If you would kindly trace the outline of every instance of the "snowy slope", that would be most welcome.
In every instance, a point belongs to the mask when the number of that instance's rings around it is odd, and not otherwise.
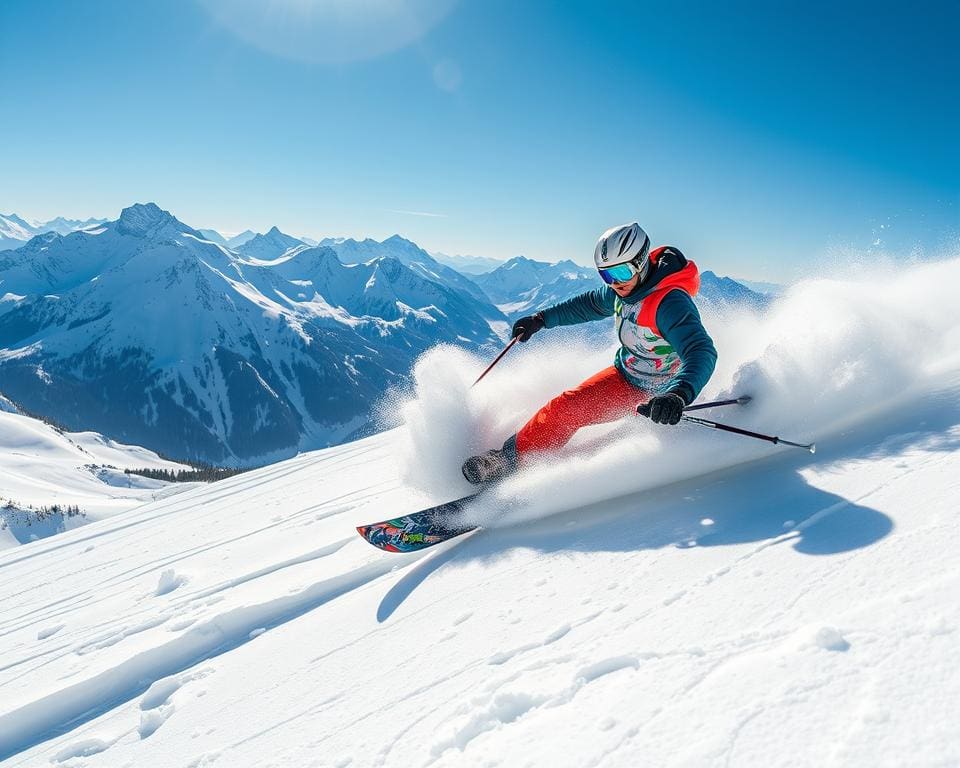
[[[125,469],[156,469],[181,470],[189,467],[164,460],[143,448],[118,444],[94,432],[68,433],[18,413],[8,401],[0,395],[0,549],[28,541],[128,511],[134,507],[187,489],[189,484],[173,484],[124,473]],[[55,506],[77,506],[83,515],[71,517],[57,515],[39,522],[29,510]]]
[[[10,214],[0,214],[0,249],[19,247],[32,237],[39,233],[34,225],[14,213]]]
[[[659,428],[638,419],[585,431],[567,451],[524,472],[471,513],[488,528],[418,555],[385,555],[358,540],[351,527],[464,491],[452,470],[466,449],[495,442],[545,397],[596,369],[608,352],[533,343],[471,390],[472,371],[454,366],[462,352],[438,349],[417,366],[417,398],[403,404],[406,427],[238,476],[0,556],[0,758],[6,766],[541,766],[934,766],[960,763],[955,713],[960,705],[960,671],[955,662],[960,619],[956,500],[960,491],[960,317],[953,300],[960,260],[863,280],[816,281],[797,286],[765,316],[714,329],[723,363],[706,395],[748,389],[758,398],[748,409],[723,411],[724,420],[820,443],[816,456],[687,426]]]

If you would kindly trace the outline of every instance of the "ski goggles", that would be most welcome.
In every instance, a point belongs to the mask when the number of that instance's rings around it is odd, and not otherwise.
[[[633,262],[628,262],[605,268],[598,268],[599,275],[605,283],[610,284],[627,282],[640,272],[638,268]]]

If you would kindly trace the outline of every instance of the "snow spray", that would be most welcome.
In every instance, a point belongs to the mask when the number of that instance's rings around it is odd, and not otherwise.
[[[700,400],[750,394],[754,399],[748,408],[724,411],[724,419],[741,427],[819,442],[893,408],[944,387],[960,387],[960,304],[955,296],[960,280],[960,258],[937,262],[878,266],[851,276],[810,278],[794,284],[766,310],[758,313],[736,308],[702,317],[719,351],[718,366]],[[405,481],[438,497],[456,497],[470,491],[460,473],[460,464],[468,456],[499,445],[548,400],[612,363],[615,347],[611,320],[610,325],[610,347],[600,348],[575,327],[544,332],[503,361],[478,387],[470,386],[488,361],[451,346],[436,347],[423,355],[414,368],[414,396],[399,405],[405,423],[400,462]],[[487,526],[540,517],[578,505],[657,487],[768,455],[772,448],[706,430],[656,425],[632,415],[614,423],[585,428],[561,451],[535,459],[526,470],[496,488],[476,511],[477,521]]]

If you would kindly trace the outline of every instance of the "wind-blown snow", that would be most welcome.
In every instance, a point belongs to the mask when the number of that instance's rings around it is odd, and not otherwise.
[[[417,370],[419,398],[404,404],[408,427],[249,472],[0,555],[0,758],[7,765],[124,766],[516,766],[933,766],[959,763],[960,668],[955,662],[960,619],[956,500],[960,491],[958,316],[947,290],[960,276],[960,261],[904,269],[896,286],[854,279],[796,286],[765,318],[711,323],[723,363],[706,396],[749,386],[755,405],[716,413],[717,418],[820,443],[816,456],[688,426],[659,428],[639,419],[590,430],[561,459],[542,463],[505,487],[497,503],[519,526],[494,519],[494,502],[473,510],[492,526],[421,554],[388,556],[361,542],[351,527],[446,499],[465,488],[455,478],[463,451],[502,439],[545,398],[609,363],[609,350],[551,347],[548,331],[510,353],[478,388],[468,387],[486,362],[443,348],[425,356]]]

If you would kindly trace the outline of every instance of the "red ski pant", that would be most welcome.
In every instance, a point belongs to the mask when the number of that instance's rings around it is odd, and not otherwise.
[[[518,456],[531,451],[549,450],[556,449],[566,444],[580,428],[588,425],[614,421],[635,412],[636,405],[649,401],[651,394],[629,383],[615,367],[611,366],[594,375],[575,388],[563,392],[541,408],[516,435],[516,447]]]

